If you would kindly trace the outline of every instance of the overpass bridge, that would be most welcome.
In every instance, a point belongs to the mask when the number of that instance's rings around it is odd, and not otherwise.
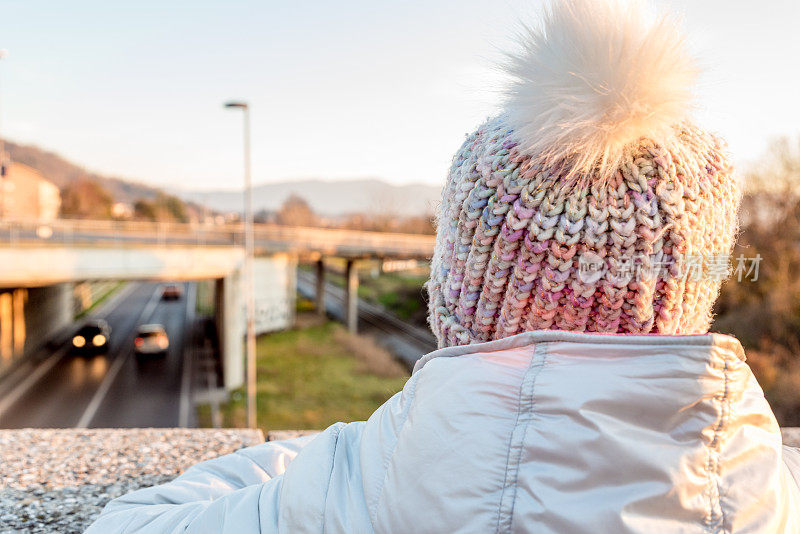
[[[242,224],[215,225],[114,221],[59,220],[46,222],[28,221],[0,221],[0,373],[10,363],[37,348],[56,331],[72,320],[72,284],[87,280],[109,279],[130,280],[189,280],[212,279],[216,281],[216,318],[223,361],[223,379],[227,388],[237,388],[244,380],[243,337],[245,328],[242,278],[244,233]],[[342,258],[345,262],[348,327],[354,330],[357,322],[357,261],[367,259],[427,259],[433,254],[434,236],[284,226],[263,223],[254,228],[256,258],[254,268],[257,332],[262,333],[290,326],[293,321],[297,263],[301,260],[317,262],[317,309],[324,310],[324,258]]]

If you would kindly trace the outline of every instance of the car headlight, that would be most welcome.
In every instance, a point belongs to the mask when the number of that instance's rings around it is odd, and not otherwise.
[[[85,338],[81,335],[77,335],[73,337],[72,341],[74,346],[78,348],[85,346],[86,342]]]
[[[93,341],[94,346],[101,346],[106,343],[106,338],[103,334],[98,334],[93,337],[92,343]]]

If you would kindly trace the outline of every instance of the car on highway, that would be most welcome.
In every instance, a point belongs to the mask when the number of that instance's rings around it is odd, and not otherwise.
[[[149,356],[165,356],[169,347],[169,339],[165,327],[160,324],[147,324],[139,326],[134,340],[134,352],[139,359]]]
[[[174,284],[170,284],[164,286],[162,290],[161,299],[164,300],[179,300],[181,297],[183,292],[181,286]]]
[[[71,340],[71,348],[73,353],[86,355],[99,354],[107,352],[111,333],[111,329],[106,321],[99,319],[92,319],[86,321],[75,333]]]

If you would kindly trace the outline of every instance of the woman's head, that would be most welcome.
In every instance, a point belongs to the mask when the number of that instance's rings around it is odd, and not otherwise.
[[[540,28],[529,31],[520,54],[511,57],[510,72],[513,78],[503,112],[470,135],[454,158],[438,213],[437,241],[429,283],[429,320],[441,346],[458,345],[497,339],[529,330],[553,329],[610,333],[697,333],[706,332],[736,229],[738,190],[722,141],[692,125],[688,112],[695,70],[677,28],[666,18],[647,18],[639,3],[610,0],[565,0],[553,3]]]

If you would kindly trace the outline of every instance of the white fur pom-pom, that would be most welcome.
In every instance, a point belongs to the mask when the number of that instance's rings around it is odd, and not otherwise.
[[[523,39],[521,52],[510,56],[509,71],[513,79],[508,92],[505,109],[506,120],[515,131],[523,150],[552,164],[564,162],[567,176],[591,175],[602,180],[615,170],[628,150],[644,137],[664,145],[669,145],[676,125],[686,119],[690,109],[697,69],[677,25],[668,16],[648,17],[641,0],[553,0],[540,27],[527,29]]]

